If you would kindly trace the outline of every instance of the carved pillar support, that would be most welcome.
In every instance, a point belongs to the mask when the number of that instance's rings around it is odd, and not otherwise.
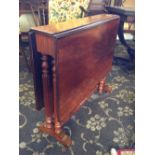
[[[43,55],[42,58],[42,72],[43,90],[44,99],[45,111],[45,122],[40,125],[39,128],[40,131],[43,132],[47,133],[53,136],[61,143],[66,147],[69,147],[72,143],[72,142],[71,138],[67,135],[66,134],[61,128],[61,127],[58,110],[57,96],[56,81],[56,69],[55,60],[52,61],[52,66],[53,84],[53,100],[51,104],[50,95],[50,88],[48,68],[49,67],[48,62],[48,57],[45,55]],[[54,121],[52,120],[52,116],[54,116]]]
[[[53,80],[53,94],[54,92],[53,97],[54,111],[54,128],[56,133],[59,134],[61,131],[61,126],[59,118],[58,109],[57,96],[56,81],[56,66],[54,58],[52,61],[52,66]]]
[[[50,128],[52,128],[52,107],[50,101],[50,97],[49,86],[49,82],[48,67],[48,57],[45,55],[43,55],[42,58],[42,72],[43,88],[44,99],[45,111],[45,124],[44,122],[45,127]]]

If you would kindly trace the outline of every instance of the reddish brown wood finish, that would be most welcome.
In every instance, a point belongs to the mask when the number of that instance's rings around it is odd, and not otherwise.
[[[99,82],[106,77],[111,70],[112,65],[113,53],[115,42],[119,21],[119,17],[114,15],[96,15],[98,16],[89,17],[68,22],[60,24],[50,25],[34,28],[31,30],[35,33],[36,41],[36,49],[33,49],[33,54],[35,57],[36,53],[40,53],[43,55],[42,70],[43,96],[39,90],[35,89],[36,93],[36,99],[39,99],[39,94],[44,97],[44,101],[46,117],[45,121],[48,126],[41,126],[41,130],[50,134],[57,138],[60,142],[67,146],[71,144],[71,140],[68,138],[65,139],[60,136],[63,132],[61,128],[64,123],[70,119],[70,118],[80,107],[96,88]],[[100,87],[100,93],[102,89],[104,91],[109,89],[104,81]],[[34,80],[41,77],[34,68]],[[32,64],[39,64],[39,59],[32,58],[35,63]],[[39,88],[41,82],[35,84],[35,88]],[[35,65],[35,68],[40,70],[40,67]],[[37,100],[37,104],[40,105],[40,104]],[[48,60],[52,61],[51,64]],[[50,119],[51,121],[46,121]],[[68,137],[66,134],[65,137]]]
[[[68,135],[64,134],[66,133],[61,130],[58,134],[53,127],[50,129],[45,126],[45,123],[43,123],[43,124],[39,126],[39,130],[42,132],[48,133],[49,135],[53,136],[61,143],[66,147],[69,147],[72,143],[72,141],[71,139]]]
[[[81,33],[77,33],[64,38],[58,40],[58,54],[59,58],[58,62],[59,82],[58,91],[59,89],[59,98],[60,112],[61,120],[62,124],[68,120],[74,112],[78,109],[79,103],[83,102],[90,94],[95,88],[99,81],[104,77],[110,72],[112,64],[113,51],[115,40],[116,33],[117,31],[115,23],[117,21],[112,21],[98,26],[94,28],[86,30]]]
[[[104,87],[105,83],[105,79],[101,80],[99,83],[99,87],[98,88],[99,94],[102,94]]]
[[[107,85],[106,84],[106,79],[105,78],[99,82],[98,90],[99,94],[102,94],[104,92],[111,93],[112,89],[113,88]]]
[[[56,65],[55,60],[52,61],[53,67],[52,69],[53,73],[53,95],[54,93],[53,98],[54,112],[54,125],[55,131],[56,133],[60,133],[61,131],[61,127],[59,115],[59,108],[58,110],[59,107],[57,101],[57,95],[56,80],[57,80],[56,77]]]
[[[115,15],[105,14],[100,14],[102,15],[91,16],[83,18],[75,19],[65,22],[62,22],[54,24],[41,26],[31,28],[33,29],[31,30],[34,30],[42,34],[50,36],[56,36],[60,34],[60,33],[64,33],[66,37],[66,33],[64,32],[74,32],[75,29],[76,33],[78,29],[78,31],[84,28],[88,29],[87,28],[91,25],[90,24],[100,25],[99,24],[107,22],[115,19],[117,20],[119,17]]]
[[[49,83],[48,68],[48,57],[44,55],[42,57],[42,70],[43,74],[42,72],[43,87],[44,102],[45,106],[45,118],[46,126],[47,128],[51,128],[52,126],[52,106],[50,98],[49,86],[50,88]]]
[[[37,49],[40,53],[48,55],[53,55],[54,51],[54,40],[50,37],[39,34],[36,34]]]

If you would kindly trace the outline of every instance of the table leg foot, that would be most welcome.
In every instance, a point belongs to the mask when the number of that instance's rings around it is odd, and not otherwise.
[[[112,87],[110,86],[105,84],[103,90],[103,91],[107,93],[111,93],[112,91]]]
[[[56,138],[56,140],[57,140],[66,147],[68,147],[72,145],[72,141],[70,137],[63,131],[62,132],[62,129],[60,133],[56,133],[54,127],[51,128],[47,128],[43,122],[39,127],[39,131],[46,133]]]
[[[98,90],[99,94],[102,94],[103,92],[110,93],[112,92],[112,87],[106,84],[105,79],[101,80],[99,83]]]

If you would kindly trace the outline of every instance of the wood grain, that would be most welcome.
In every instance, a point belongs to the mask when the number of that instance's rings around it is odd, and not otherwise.
[[[45,36],[41,34],[36,34],[36,43],[37,49],[40,53],[50,55],[54,55],[54,47],[55,49],[54,44],[54,39],[52,39],[52,38],[45,35]]]
[[[74,112],[78,109],[79,103],[83,103],[93,90],[95,89],[98,82],[110,72],[112,64],[113,54],[117,30],[117,26],[118,22],[116,21],[112,21],[102,25],[100,25],[94,28],[63,38],[58,41],[58,51],[59,49],[58,55],[59,59],[58,66],[59,67],[58,72],[59,85],[58,88],[59,92],[59,96],[60,114],[62,123],[69,119]]]
[[[118,20],[119,17],[116,15],[105,14],[101,14],[101,15],[92,16],[79,19],[74,19],[69,21],[57,23],[55,24],[51,24],[43,26],[33,27],[30,29],[41,33],[43,33],[45,35],[55,36],[59,35],[63,32],[73,32],[84,28],[85,26],[87,30],[89,26],[90,27],[91,27],[95,25],[102,24],[109,21],[116,19]]]

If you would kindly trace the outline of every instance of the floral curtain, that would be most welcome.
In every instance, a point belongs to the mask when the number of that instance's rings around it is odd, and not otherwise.
[[[65,21],[77,18],[80,18],[81,12],[80,8],[79,7],[79,6],[83,6],[86,10],[88,8],[89,2],[91,0],[49,0],[49,24],[52,23],[62,22]]]

